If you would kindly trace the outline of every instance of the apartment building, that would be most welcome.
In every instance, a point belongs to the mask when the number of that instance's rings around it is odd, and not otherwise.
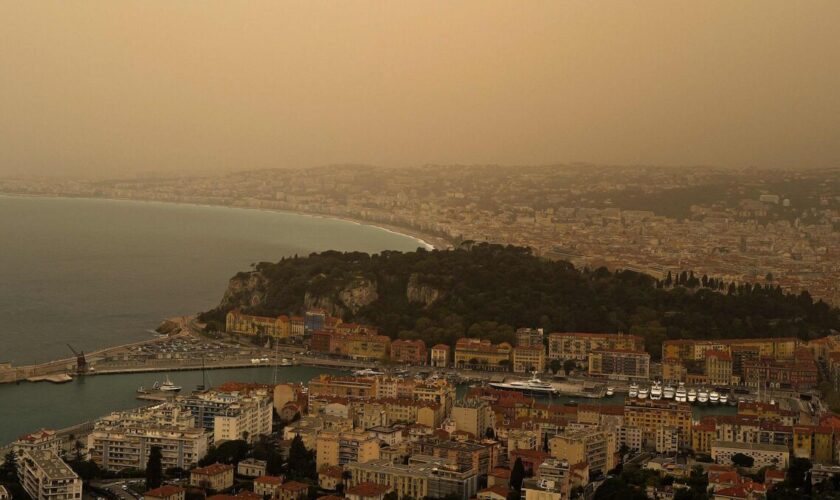
[[[147,491],[142,495],[145,500],[185,500],[185,489],[181,487],[173,485],[164,485],[157,488]]]
[[[571,463],[588,462],[590,471],[604,473],[615,467],[616,444],[615,433],[593,429],[566,430],[564,433],[553,437],[549,441],[549,449],[552,457]]]
[[[650,373],[650,355],[643,351],[634,351],[618,349],[597,349],[590,352],[589,358],[588,373],[594,376],[604,376],[611,379],[626,380],[648,380]]]
[[[226,332],[236,334],[252,336],[263,336],[275,338],[288,338],[291,333],[291,325],[289,317],[284,315],[276,317],[266,317],[250,315],[245,314],[238,310],[232,310],[226,314]]]
[[[88,436],[87,447],[90,451],[90,458],[101,467],[108,470],[116,471],[128,468],[145,469],[152,446],[161,447],[163,467],[190,468],[206,455],[212,435],[201,427],[196,427],[193,416],[175,403],[164,403],[155,406],[113,413],[96,421],[93,430]]]
[[[516,330],[516,347],[539,347],[544,350],[545,349],[544,342],[544,330],[541,328],[520,328]]]
[[[321,432],[316,438],[316,459],[317,471],[326,466],[344,465],[353,462],[363,463],[380,458],[380,443],[376,436],[368,432],[345,432],[341,433],[329,432]]]
[[[754,459],[753,467],[757,468],[766,467],[773,467],[784,469],[788,467],[790,458],[790,453],[787,447],[780,445],[725,442],[727,441],[718,441],[711,448],[711,455],[713,460],[719,464],[732,464],[732,456],[736,454],[744,454]]]
[[[425,343],[421,340],[405,340],[399,339],[391,342],[390,351],[390,361],[418,366],[427,364],[427,352]]]
[[[366,378],[358,377],[336,376],[322,374],[311,380],[308,385],[310,399],[317,397],[326,396],[361,399],[374,398],[377,396],[378,388],[378,379],[373,377]]]
[[[359,360],[387,360],[390,353],[391,339],[386,336],[376,334],[374,330],[361,330],[357,333],[351,328],[346,332],[340,331],[340,327],[346,325],[342,325],[334,331],[321,330],[313,333],[311,343],[311,350]]]
[[[407,464],[391,462],[387,460],[378,460],[365,463],[351,463],[346,468],[351,474],[351,486],[363,483],[372,483],[389,486],[401,498],[441,498],[451,496],[457,496],[463,500],[468,500],[476,496],[478,483],[478,475],[475,469],[463,466],[456,462],[424,455],[412,455]]]
[[[190,473],[190,485],[196,487],[217,491],[221,491],[229,488],[233,486],[234,476],[234,465],[216,463],[211,465],[194,469]]]
[[[662,345],[662,359],[674,358],[684,361],[702,361],[705,357],[707,351],[714,350],[723,351],[732,355],[734,351],[753,353],[756,358],[792,359],[801,342],[795,338],[766,338],[762,339],[694,340],[665,340]]]
[[[732,382],[733,368],[732,357],[730,353],[722,350],[708,350],[705,354],[705,375],[709,384],[716,385],[728,385]]]
[[[82,499],[83,482],[70,467],[53,451],[49,449],[40,450],[36,449],[30,449],[23,452],[18,465],[18,473],[21,485],[30,497],[34,500],[65,500]]]
[[[514,372],[523,373],[537,372],[541,373],[545,371],[545,350],[544,345],[540,344],[536,346],[518,346],[512,349],[512,367]]]
[[[441,368],[448,368],[450,361],[450,346],[443,344],[437,344],[431,348],[430,355],[430,363],[432,367]]]
[[[491,440],[469,441],[453,441],[431,436],[411,442],[411,455],[425,455],[443,459],[456,464],[463,470],[474,469],[478,475],[487,475],[498,465],[500,446],[498,442]]]
[[[549,334],[548,349],[548,359],[558,359],[562,360],[571,359],[581,361],[585,361],[593,350],[603,349],[614,350],[644,351],[644,339],[638,336],[625,334],[587,333],[564,333],[557,332]]]
[[[241,439],[253,443],[257,441],[261,435],[271,434],[273,421],[273,397],[266,391],[255,391],[246,396],[240,396],[238,401],[229,405],[219,414],[214,417],[214,427],[213,425],[215,443],[221,443],[225,441]]]
[[[680,446],[686,446],[690,443],[691,420],[691,406],[687,403],[680,403],[672,401],[665,401],[641,400],[634,398],[629,398],[625,401],[624,412],[624,425],[641,429],[643,433],[644,439],[652,443],[655,441],[657,429],[664,426],[677,427],[680,431]]]
[[[512,347],[506,342],[496,345],[492,344],[489,340],[485,340],[470,338],[462,338],[457,341],[455,349],[454,362],[455,366],[459,368],[468,368],[479,369],[487,371],[509,371],[511,360],[511,355]]]
[[[487,401],[476,398],[469,399],[456,402],[451,411],[451,418],[454,423],[456,431],[468,432],[477,438],[483,437],[488,428],[495,428],[495,421],[494,414],[490,405]]]
[[[29,451],[42,451],[47,450],[55,453],[59,453],[61,446],[61,440],[57,435],[56,431],[47,429],[41,429],[38,431],[27,434],[20,437],[11,444],[11,449],[19,454]]]
[[[263,475],[255,478],[253,481],[253,492],[263,498],[275,498],[278,496],[280,488],[283,482],[283,478],[278,476]]]

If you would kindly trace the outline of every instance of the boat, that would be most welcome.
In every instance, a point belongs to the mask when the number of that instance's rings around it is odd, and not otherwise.
[[[610,396],[614,395],[614,388],[610,386],[607,386],[606,389],[606,393],[605,391],[606,396]]]
[[[137,390],[136,392],[139,394],[147,394],[150,392],[143,387],[145,386],[140,386]]]
[[[686,402],[687,400],[687,391],[683,383],[680,383],[675,392],[675,400],[678,402]]]
[[[293,362],[287,358],[282,358],[278,363],[279,366],[292,366],[293,364]]]
[[[362,369],[353,371],[352,374],[355,376],[373,376],[384,375],[384,372],[379,371],[368,368],[364,369]]]
[[[660,382],[656,381],[650,389],[650,400],[661,400],[663,395],[663,390]]]
[[[692,388],[688,390],[687,394],[687,398],[688,402],[695,402],[698,396],[697,391],[693,388]]]
[[[158,384],[156,381],[156,389],[167,392],[177,392],[183,389],[179,386],[176,386],[167,376],[163,384]]]
[[[729,399],[728,395],[725,393],[720,393],[719,396],[719,400],[720,404],[727,404]]]
[[[633,398],[637,397],[639,392],[639,388],[638,384],[634,383],[633,383],[629,386],[628,395],[629,397]]]
[[[706,404],[709,400],[709,392],[703,388],[702,388],[698,391],[697,396],[697,402]]]
[[[643,387],[639,389],[638,394],[638,398],[641,399],[647,399],[649,392],[648,388]]]
[[[663,398],[666,399],[673,399],[675,396],[675,391],[674,387],[669,384],[664,387],[663,392]]]
[[[709,401],[714,404],[718,403],[720,399],[720,395],[717,391],[713,390],[709,393]]]
[[[517,391],[525,394],[536,395],[553,395],[560,392],[550,384],[541,380],[534,374],[530,380],[519,380],[508,382],[492,382],[487,385],[497,389]]]

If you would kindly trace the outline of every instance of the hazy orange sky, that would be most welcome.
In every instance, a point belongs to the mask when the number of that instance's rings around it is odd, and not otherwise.
[[[5,0],[0,3],[0,174],[71,174],[124,175],[142,171],[185,172],[358,163],[398,166],[432,163],[544,164],[577,161],[618,164],[805,166],[840,166],[840,0],[606,1],[397,1],[114,0],[80,2]]]

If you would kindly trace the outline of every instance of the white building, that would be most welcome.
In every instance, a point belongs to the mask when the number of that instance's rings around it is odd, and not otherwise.
[[[59,458],[57,454],[49,450],[31,450],[25,452],[19,461],[18,468],[21,484],[26,491],[33,500],[69,500],[82,498],[82,481],[68,465]]]
[[[216,444],[226,441],[243,439],[252,443],[257,441],[260,435],[267,435],[272,433],[273,411],[273,401],[269,393],[255,392],[250,395],[241,397],[238,402],[230,405],[220,414],[214,417],[214,436]]]
[[[677,453],[679,449],[680,435],[680,429],[672,426],[661,426],[656,429],[655,448],[657,453]]]
[[[789,450],[787,446],[755,443],[738,443],[734,442],[718,441],[711,448],[711,456],[716,463],[730,465],[732,464],[732,456],[739,453],[746,455],[754,459],[753,467],[757,468],[773,466],[783,470],[788,467],[790,456]]]

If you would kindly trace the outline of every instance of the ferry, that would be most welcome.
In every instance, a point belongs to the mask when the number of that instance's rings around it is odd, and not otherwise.
[[[675,395],[675,391],[674,387],[669,384],[664,387],[663,392],[663,398],[666,399],[674,399]]]
[[[687,398],[688,402],[692,402],[692,403],[696,401],[698,395],[696,389],[692,388],[688,390],[687,394]]]
[[[687,391],[683,383],[680,383],[678,387],[675,392],[675,400],[678,402],[686,402],[687,400]]]
[[[628,395],[629,397],[633,398],[637,397],[639,392],[639,388],[638,384],[634,383],[633,383],[629,386]]]
[[[663,390],[660,382],[656,381],[650,389],[650,400],[661,400],[663,395]]]
[[[638,398],[641,399],[647,399],[649,392],[648,388],[643,387],[639,389],[638,394]]]
[[[362,369],[353,371],[352,374],[355,376],[374,376],[383,375],[386,373],[376,370],[375,370],[369,368],[365,368],[367,369]]]
[[[614,395],[614,388],[610,386],[607,386],[606,389],[606,396],[610,396]]]
[[[697,402],[705,404],[709,401],[709,392],[707,391],[703,388],[702,388],[698,391],[697,396]]]
[[[718,403],[720,399],[720,395],[717,391],[713,390],[709,393],[709,401],[714,404]]]
[[[559,391],[550,384],[539,379],[534,375],[531,379],[524,381],[520,380],[508,382],[494,383],[492,382],[488,384],[489,386],[497,389],[518,391],[530,395],[553,395],[558,393]]]

